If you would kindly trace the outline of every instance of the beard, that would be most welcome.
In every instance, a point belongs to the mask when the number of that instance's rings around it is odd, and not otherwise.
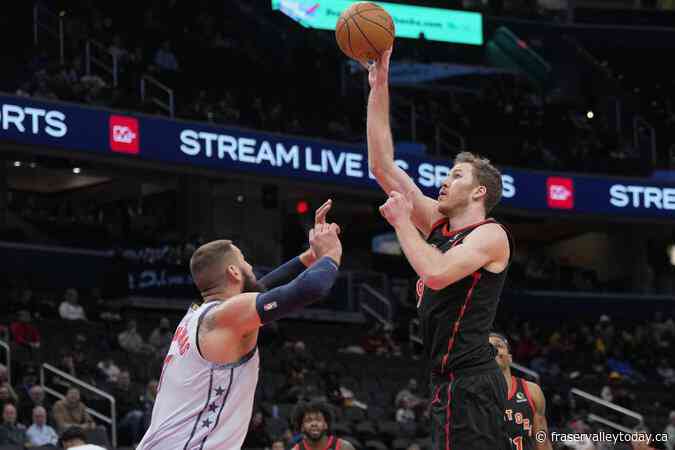
[[[254,276],[249,274],[244,274],[244,281],[242,291],[242,293],[259,293],[264,292],[268,289],[256,280]]]
[[[323,431],[313,432],[306,431],[305,430],[304,435],[307,440],[311,442],[316,442],[320,441],[323,437],[327,435],[327,430],[321,430]]]

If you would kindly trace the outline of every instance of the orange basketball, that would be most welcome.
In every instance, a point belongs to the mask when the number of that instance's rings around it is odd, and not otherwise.
[[[336,38],[339,48],[349,57],[356,60],[365,61],[378,60],[384,51],[392,47],[395,34],[395,27],[391,16],[381,7],[371,2],[358,2],[353,4],[342,13],[338,20],[336,27]]]

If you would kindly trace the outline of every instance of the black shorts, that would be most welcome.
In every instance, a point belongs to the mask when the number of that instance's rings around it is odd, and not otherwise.
[[[448,379],[432,379],[432,401],[431,410],[433,450],[508,450],[512,448],[506,432],[504,415],[507,392],[506,380],[498,368],[487,367],[452,374]]]

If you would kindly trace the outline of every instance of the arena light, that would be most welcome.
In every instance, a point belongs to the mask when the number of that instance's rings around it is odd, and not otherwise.
[[[482,17],[481,13],[381,2],[377,4],[385,9],[393,18],[396,30],[396,37],[419,39],[423,35],[424,39],[445,42],[474,45],[483,45],[483,28]],[[310,0],[271,0],[272,8],[280,11],[299,23],[304,27],[327,30],[334,30],[340,15],[343,11],[353,4],[353,0],[324,0],[320,1]]]
[[[671,265],[675,266],[675,244],[672,244],[668,246],[667,250]]]
[[[21,167],[22,164],[21,161],[14,161],[13,165],[15,166],[13,167]]]
[[[72,170],[74,174],[79,174],[81,173],[81,169],[78,167],[74,167]]]
[[[305,200],[301,200],[296,203],[296,212],[301,215],[302,215],[306,214],[309,210],[309,205],[307,201]]]
[[[588,119],[592,119],[594,118],[594,114],[593,111],[588,111],[586,115],[586,116]]]

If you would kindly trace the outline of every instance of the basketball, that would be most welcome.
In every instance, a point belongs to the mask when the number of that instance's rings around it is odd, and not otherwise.
[[[395,34],[395,27],[391,16],[382,7],[370,2],[358,2],[353,4],[342,13],[338,20],[336,28],[336,39],[339,47],[344,54],[353,59],[361,61],[369,61],[378,60],[384,51],[392,47]]]

